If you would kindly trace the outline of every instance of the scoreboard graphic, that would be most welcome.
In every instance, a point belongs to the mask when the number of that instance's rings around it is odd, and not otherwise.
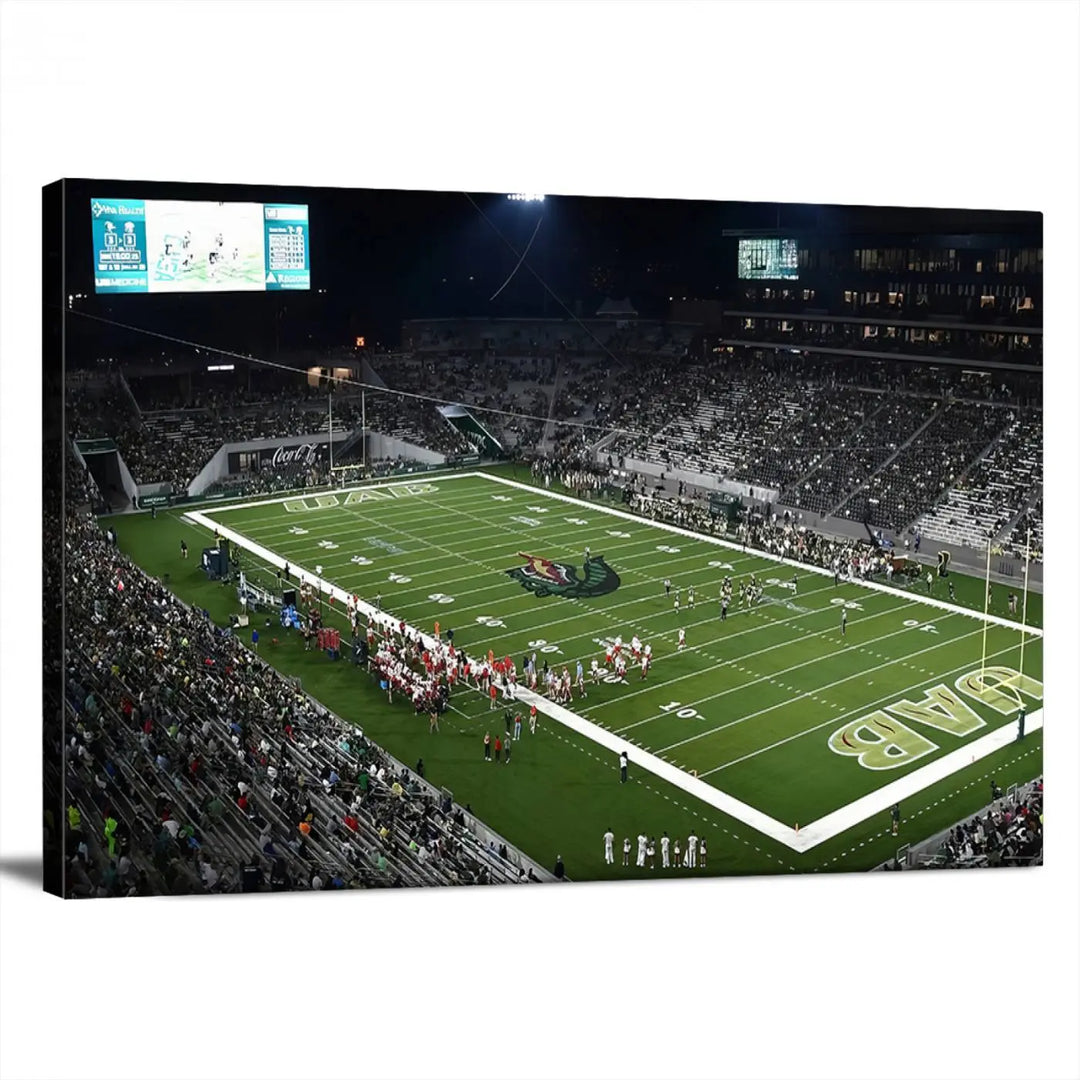
[[[91,200],[92,231],[96,293],[142,293],[303,290],[310,289],[310,249],[307,205],[95,198]]]
[[[794,239],[768,238],[739,239],[738,248],[738,277],[742,280],[797,280],[799,275],[798,242]]]

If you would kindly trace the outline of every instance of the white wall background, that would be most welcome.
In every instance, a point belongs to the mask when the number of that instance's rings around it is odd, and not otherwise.
[[[1077,455],[1077,4],[1060,2],[536,3],[111,3],[5,2],[0,9],[0,155],[3,604],[7,612],[37,612],[40,578],[22,565],[39,491],[37,446],[36,388],[13,358],[40,354],[40,186],[63,176],[481,190],[1036,209],[1046,212],[1047,488],[1075,490]],[[10,859],[38,850],[39,732],[38,640],[19,617],[0,621],[3,707],[0,729],[0,1075],[13,1077],[318,1076],[979,1076],[1077,1077],[1077,647],[1076,500],[1056,498],[1047,504],[1047,709],[1048,867],[1038,872],[710,881],[696,884],[61,904],[11,874]],[[383,976],[362,983],[351,936],[367,924],[363,961],[430,972],[447,995],[445,1007],[404,1007]],[[92,91],[113,41],[147,55],[138,90]],[[287,50],[295,93],[265,93],[265,57]],[[300,988],[305,1008],[268,1002],[261,987]],[[304,155],[280,154],[280,131],[304,131]],[[120,1022],[107,1038],[92,1027],[105,1005]],[[168,1036],[174,1017],[190,1034]]]

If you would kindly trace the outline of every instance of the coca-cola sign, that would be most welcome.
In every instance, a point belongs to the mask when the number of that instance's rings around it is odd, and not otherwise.
[[[313,466],[321,456],[321,446],[315,442],[288,447],[279,445],[273,452],[270,463],[273,468],[296,465],[307,467]]]

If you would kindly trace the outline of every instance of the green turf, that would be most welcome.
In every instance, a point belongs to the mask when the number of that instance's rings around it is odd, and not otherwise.
[[[478,479],[432,480],[436,490],[290,513],[281,503],[237,509],[207,508],[207,514],[294,563],[310,568],[320,563],[325,578],[370,600],[380,592],[383,606],[428,630],[437,618],[467,651],[532,652],[569,664],[602,655],[597,641],[620,632],[626,642],[635,631],[652,644],[657,661],[647,683],[631,668],[627,685],[603,684],[572,707],[589,720],[617,731],[780,821],[807,823],[894,779],[904,770],[872,772],[828,749],[828,736],[846,722],[874,711],[980,666],[982,621],[920,604],[916,594],[898,598],[800,571],[797,596],[787,587],[792,571],[755,556],[550,499],[541,490],[521,491]],[[869,821],[800,855],[644,772],[621,787],[613,755],[548,719],[517,745],[510,766],[482,762],[483,730],[501,730],[503,717],[472,692],[460,690],[438,736],[405,705],[388,705],[366,674],[312,652],[278,627],[262,634],[262,654],[345,718],[356,722],[409,765],[422,755],[429,780],[446,787],[497,830],[545,864],[562,854],[573,877],[626,876],[622,867],[604,868],[600,836],[610,824],[619,840],[640,831],[686,836],[691,826],[710,839],[709,873],[865,868],[884,861],[896,847],[885,821]],[[170,573],[170,587],[223,622],[237,607],[234,589],[208,583],[197,564],[207,534],[173,513],[125,517],[117,524],[121,544],[152,574]],[[1000,785],[1041,771],[1041,738],[1036,735],[962,771],[903,804],[907,840],[927,835],[987,802],[989,767]],[[518,551],[580,566],[585,543],[617,572],[621,583],[612,593],[579,599],[534,596],[504,571],[524,565]],[[716,586],[725,573],[774,581],[760,606],[739,608],[738,594],[725,624],[720,622]],[[991,625],[985,635],[992,662],[1019,666],[1019,630]],[[939,748],[910,769],[962,745],[965,739],[911,724]],[[1042,640],[1027,637],[1023,670],[1041,679]],[[683,612],[677,616],[660,583],[668,576],[682,590]],[[968,739],[1011,719],[970,701],[986,725]],[[252,577],[273,578],[245,553],[241,561]],[[851,604],[847,637],[839,634],[839,604]],[[674,649],[679,626],[687,629],[687,651]],[[181,536],[193,551],[186,563],[177,556]],[[689,585],[697,590],[695,610],[685,610]]]

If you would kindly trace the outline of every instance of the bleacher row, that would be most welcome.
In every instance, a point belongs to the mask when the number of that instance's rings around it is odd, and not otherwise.
[[[962,481],[950,489],[944,500],[918,520],[917,526],[925,537],[943,542],[979,548],[1017,519],[1042,481],[1042,410],[1033,410],[1023,415],[1011,413],[1009,425],[988,455],[979,460]],[[1036,549],[1041,550],[1041,536]]]
[[[1024,557],[1030,546],[1031,558],[1041,560],[1043,549],[1043,497],[1040,483],[1039,494],[1020,516],[1004,540],[1002,547],[1007,554],[1017,558]]]
[[[67,847],[70,892],[74,895],[393,886],[457,883],[478,884],[535,880],[494,845],[480,842],[463,812],[364,738],[363,733],[318,706],[233,637],[179,602],[110,545],[90,519],[72,515],[68,518],[68,623],[65,772],[69,811]]]
[[[1008,422],[1008,413],[1002,407],[984,404],[953,403],[935,408],[929,423],[868,479],[864,487],[839,511],[852,519],[867,522],[875,528],[902,529],[935,504],[989,448]]]
[[[914,869],[1006,867],[1041,865],[1043,856],[1043,779],[1039,778],[1003,794],[994,781],[990,783],[993,800],[984,810],[947,831],[909,849],[902,861],[892,860],[883,869]]]
[[[642,409],[639,402],[629,405],[638,425],[603,448],[615,457],[644,461],[660,468],[732,479],[779,490],[781,502],[818,514],[837,514],[897,532],[916,523],[924,515],[956,519],[956,512],[933,510],[958,486],[973,507],[1000,505],[992,525],[999,534],[1025,505],[1041,477],[1041,413],[1036,409],[1011,409],[985,401],[949,400],[899,390],[816,384],[772,370],[764,374],[738,366],[723,368],[685,365],[678,383],[666,392],[653,379],[647,390],[663,398],[666,407]],[[946,538],[971,544],[973,531],[953,529]]]
[[[476,406],[478,419],[509,449],[521,454],[599,443],[604,454],[643,461],[659,469],[725,478],[780,491],[780,502],[817,514],[835,514],[895,531],[916,525],[934,539],[980,546],[985,530],[993,529],[1014,547],[1031,524],[1038,535],[1042,427],[1040,409],[1020,402],[1038,401],[1037,379],[1009,375],[982,377],[969,371],[742,352],[720,353],[707,361],[683,359],[684,341],[660,330],[607,332],[603,351],[582,331],[566,349],[565,327],[461,322],[461,326],[439,324],[420,336],[424,347],[373,360],[389,391],[367,393],[368,427],[413,444],[457,455],[474,448],[428,401],[393,393],[393,389]],[[259,404],[246,387],[237,390],[236,404],[216,393],[212,411],[149,413],[113,424],[126,461],[140,482],[165,477],[184,485],[224,440],[321,430],[327,423],[321,396],[309,403],[307,386],[293,398],[279,388]],[[335,399],[335,426],[355,424],[359,417],[358,395],[346,391]],[[122,418],[123,401],[101,398]],[[274,478],[255,478],[258,485],[282,487]],[[77,404],[80,428],[93,427]]]

